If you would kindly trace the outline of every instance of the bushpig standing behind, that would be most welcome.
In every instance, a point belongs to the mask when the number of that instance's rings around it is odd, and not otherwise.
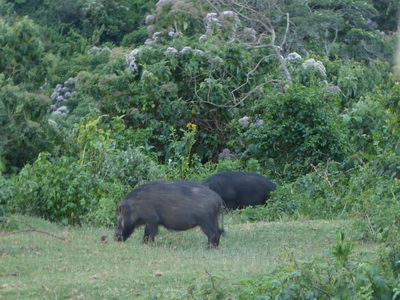
[[[223,171],[225,172],[220,172],[213,175],[204,180],[202,184],[208,187],[220,195],[225,205],[229,209],[238,209],[250,206],[263,205],[270,197],[270,193],[276,189],[276,185],[271,181],[265,177],[257,173],[236,171]]]

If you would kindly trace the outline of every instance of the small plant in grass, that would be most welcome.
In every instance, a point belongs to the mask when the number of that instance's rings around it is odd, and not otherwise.
[[[166,172],[168,177],[177,179],[178,178],[182,179],[186,179],[192,171],[192,169],[195,165],[199,165],[200,161],[197,155],[192,153],[193,147],[196,141],[197,129],[197,125],[193,123],[188,123],[184,129],[180,129],[180,134],[178,134],[174,128],[170,126],[170,136],[163,136],[164,139],[169,140],[169,146],[167,147],[167,151],[165,155],[167,162],[167,168]]]
[[[337,242],[332,246],[332,250],[331,253],[344,268],[349,261],[349,258],[354,248],[355,244],[346,240],[345,239],[345,231],[343,230],[339,230],[337,234],[338,235]]]
[[[207,276],[209,277],[209,281],[198,286],[194,285],[189,286],[188,293],[193,299],[197,299],[199,296],[203,299],[210,299],[221,300],[226,299],[226,292],[224,288],[222,288],[223,281],[222,277],[217,275],[213,275],[206,271]]]

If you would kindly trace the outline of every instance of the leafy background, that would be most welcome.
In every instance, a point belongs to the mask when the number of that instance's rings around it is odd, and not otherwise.
[[[399,222],[400,218],[399,189],[400,168],[399,121],[400,83],[394,75],[399,5],[397,0],[370,0],[254,1],[183,1],[101,0],[57,1],[0,0],[0,7],[0,215],[27,214],[70,225],[114,226],[115,206],[128,191],[146,181],[158,179],[185,179],[198,182],[219,170],[241,170],[258,172],[274,180],[279,186],[268,205],[234,212],[245,222],[306,219],[356,219],[364,229],[363,238],[376,240],[383,246],[375,271],[386,284],[359,285],[359,292],[378,298],[399,296],[398,278],[400,267]],[[282,284],[292,282],[297,283],[297,296],[303,295],[301,280],[310,280],[316,273],[305,277],[289,274],[276,274]],[[347,241],[339,236],[336,252],[342,261],[347,262]],[[249,283],[249,291],[265,292],[269,282]],[[314,271],[322,275],[328,269],[322,267]]]

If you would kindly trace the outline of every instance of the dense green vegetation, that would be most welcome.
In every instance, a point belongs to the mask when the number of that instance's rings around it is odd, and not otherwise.
[[[378,299],[399,297],[400,247],[400,213],[400,83],[394,74],[399,4],[397,0],[240,1],[236,0],[202,1],[85,0],[75,1],[48,0],[44,1],[0,0],[0,215],[29,214],[67,225],[114,226],[115,206],[130,189],[146,181],[158,179],[186,179],[198,182],[219,170],[246,170],[268,175],[279,187],[266,206],[237,211],[244,222],[308,219],[357,219],[362,230],[361,238],[376,241],[380,246],[379,258],[370,271],[381,279],[386,285],[365,281],[347,293]],[[293,297],[345,298],[350,294],[336,295],[337,289],[324,286],[321,278],[329,273],[329,267],[319,265],[307,276],[299,275],[307,265],[296,264],[299,273],[276,273],[274,279],[248,282],[248,290],[240,292],[244,300],[250,294],[274,297],[267,291],[286,292]],[[315,286],[316,276],[321,284],[311,292],[306,287]],[[353,269],[346,269],[348,273],[340,275],[350,280]],[[347,264],[346,254],[337,255]],[[337,247],[349,247],[342,240]],[[314,277],[314,284],[304,283]]]

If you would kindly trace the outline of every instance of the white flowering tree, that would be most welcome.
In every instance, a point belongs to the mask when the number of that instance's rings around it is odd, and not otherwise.
[[[304,61],[298,53],[290,53],[285,59],[281,53],[286,35],[278,36],[268,19],[264,19],[262,14],[250,8],[242,7],[240,3],[216,2],[211,1],[199,3],[191,0],[160,0],[151,14],[146,17],[148,38],[144,44],[132,50],[126,57],[126,70],[94,77],[87,73],[78,75],[78,86],[87,92],[96,91],[91,96],[102,98],[99,106],[104,114],[118,115],[124,113],[126,122],[132,126],[142,128],[151,128],[158,141],[152,141],[166,158],[171,148],[169,137],[172,133],[186,127],[188,123],[196,124],[197,132],[195,151],[203,158],[210,158],[237,139],[237,133],[246,130],[253,125],[261,126],[264,121],[253,113],[248,117],[247,113],[269,93],[278,94],[286,90],[293,82],[287,65],[295,61]],[[314,65],[309,62],[302,67],[301,63],[295,66],[310,73],[316,73],[315,68],[324,68],[323,64],[319,61],[314,60]],[[288,15],[282,14],[286,22],[289,22]],[[115,105],[107,105],[114,102],[117,97],[118,101]],[[259,19],[249,19],[249,14]]]
[[[77,77],[78,97],[71,97],[73,90],[63,91],[63,87],[55,88],[53,95],[54,113],[63,116],[69,112],[58,109],[66,102],[76,102],[80,99],[96,99],[100,113],[115,116],[123,114],[127,125],[136,129],[151,130],[150,144],[155,148],[161,159],[167,160],[174,146],[170,136],[183,135],[188,124],[195,124],[196,134],[196,143],[193,148],[202,159],[216,158],[216,154],[227,148],[234,153],[250,153],[250,143],[255,147],[259,142],[253,137],[260,133],[270,136],[271,128],[277,121],[281,121],[282,127],[288,129],[296,125],[302,135],[302,128],[314,128],[307,125],[307,117],[298,122],[297,114],[286,114],[279,111],[281,104],[283,110],[293,110],[291,106],[282,105],[283,97],[288,104],[304,101],[302,113],[307,116],[309,102],[315,104],[316,112],[311,116],[317,122],[326,101],[328,110],[338,103],[336,96],[348,94],[348,80],[342,67],[336,64],[333,75],[327,59],[317,55],[307,57],[307,53],[290,51],[293,41],[289,38],[293,28],[289,14],[281,11],[275,2],[224,0],[219,1],[159,0],[151,14],[145,17],[148,39],[141,45],[132,45],[126,56],[117,56],[118,51],[126,50],[94,47],[86,53],[94,63],[104,59],[104,67],[95,67],[99,72],[81,72]],[[277,152],[276,160],[291,145],[290,152],[296,155],[304,140],[295,137],[293,142],[288,138],[294,136],[288,131],[278,131],[273,138],[280,142],[285,135],[288,139]],[[274,146],[266,141],[258,153],[260,160],[265,159],[266,150]],[[311,147],[304,154],[317,149],[322,138],[310,143]],[[294,91],[301,90],[305,87],[303,96],[296,100]],[[320,94],[313,90],[323,90],[317,104],[313,97]],[[318,133],[321,138],[330,132],[329,126],[325,126],[326,132]],[[281,117],[286,115],[293,119],[288,127],[288,120]],[[282,161],[287,162],[290,158],[285,157]],[[313,155],[318,159],[325,156]],[[359,76],[352,81],[359,82]],[[340,88],[332,83],[340,84]],[[271,104],[270,110],[265,109]]]
[[[289,14],[281,12],[275,3],[261,5],[260,9],[250,1],[226,0],[217,1],[213,0],[207,0],[214,9],[220,11],[227,8],[231,10],[229,12],[223,11],[219,14],[226,16],[228,12],[231,20],[235,15],[235,27],[231,25],[231,31],[236,40],[237,41],[242,43],[250,49],[255,49],[270,48],[278,61],[286,82],[290,84],[292,80],[291,75],[286,65],[286,61],[282,54],[282,50],[286,41],[286,37],[288,32],[290,23]],[[279,18],[286,20],[286,30],[278,37],[271,18],[266,14],[270,11],[278,12],[280,14]],[[252,27],[245,27],[239,32],[236,27],[242,21]]]
[[[275,32],[268,20],[263,20],[262,15],[256,12],[260,20],[258,27],[263,26],[262,30],[244,26],[248,21],[246,15],[240,12],[241,7],[237,5],[230,10],[232,3],[206,1],[201,3],[189,0],[182,1],[170,0],[160,0],[157,4],[154,13],[146,17],[147,30],[150,37],[145,41],[145,46],[154,47],[171,44],[176,37],[183,36],[192,28],[196,28],[196,32],[190,31],[191,36],[200,35],[198,39],[200,49],[193,49],[193,53],[205,52],[208,65],[208,74],[203,72],[201,77],[195,75],[196,79],[193,83],[195,87],[194,93],[197,100],[203,103],[223,108],[237,108],[260,92],[267,85],[278,85],[283,86],[291,83],[292,79],[285,60],[280,53],[281,45],[275,45]],[[276,64],[281,71],[274,76],[260,76],[260,72],[266,73],[265,66],[268,62],[267,70]],[[229,62],[223,57],[231,51],[236,51],[238,61],[232,61],[232,55],[228,56]],[[129,63],[132,70],[137,68],[136,59],[131,56]],[[174,52],[171,46],[167,53],[171,58]],[[181,46],[182,49],[176,49],[176,53],[184,50],[190,46]],[[219,101],[212,100],[217,91]],[[236,69],[234,73],[229,70],[221,71],[227,68]],[[219,52],[223,55],[210,55]],[[231,67],[230,63],[236,65]],[[199,27],[203,32],[199,31]]]

